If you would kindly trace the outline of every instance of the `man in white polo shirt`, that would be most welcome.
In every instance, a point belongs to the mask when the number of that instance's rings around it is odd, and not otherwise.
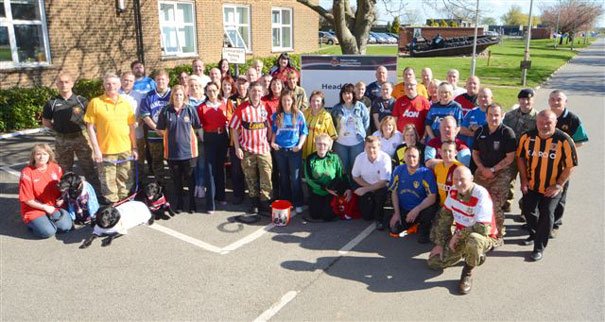
[[[390,178],[392,170],[391,160],[388,154],[380,150],[380,139],[375,136],[368,136],[365,140],[365,151],[356,157],[352,170],[352,177],[359,187],[353,192],[359,196],[358,203],[362,217],[366,220],[375,220],[377,230],[384,230],[385,225],[384,218],[384,205],[387,195],[387,184]]]

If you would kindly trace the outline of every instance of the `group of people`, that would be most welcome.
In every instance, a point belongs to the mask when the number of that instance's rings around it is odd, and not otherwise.
[[[104,95],[89,100],[72,92],[74,81],[70,73],[60,72],[56,82],[60,94],[44,107],[43,124],[56,132],[55,151],[46,145],[36,145],[19,181],[23,220],[36,235],[43,237],[71,229],[70,217],[62,211],[60,196],[54,187],[64,171],[71,171],[75,154],[84,175],[98,192],[101,204],[115,203],[128,197],[149,176],[165,187],[170,180],[174,186],[170,199],[178,212],[184,210],[187,199],[189,213],[197,212],[196,198],[205,198],[205,211],[209,213],[226,204],[226,164],[230,164],[232,204],[242,204],[247,186],[250,202],[249,215],[268,211],[272,200],[281,199],[290,200],[296,213],[302,213],[308,203],[307,220],[315,222],[338,220],[332,201],[336,196],[355,204],[364,219],[375,221],[378,230],[388,229],[395,233],[414,228],[418,230],[418,242],[435,244],[429,256],[429,266],[440,269],[465,259],[459,290],[464,294],[470,291],[472,269],[484,262],[487,251],[504,243],[504,213],[510,210],[513,182],[519,173],[522,195],[520,221],[526,221],[529,236],[523,244],[534,245],[531,259],[540,261],[549,239],[555,237],[561,223],[570,176],[577,163],[576,147],[589,140],[580,119],[566,107],[567,97],[557,89],[549,95],[549,108],[539,112],[534,109],[534,90],[525,88],[518,93],[519,106],[508,112],[493,102],[492,90],[481,86],[478,76],[469,77],[464,88],[458,87],[459,71],[450,69],[444,82],[434,79],[430,68],[423,68],[421,82],[417,82],[414,70],[410,67],[403,69],[403,83],[393,85],[387,81],[387,68],[377,67],[375,82],[344,83],[339,94],[339,103],[327,111],[322,91],[306,92],[299,84],[300,73],[293,67],[287,54],[282,54],[270,73],[263,75],[262,61],[256,61],[243,75],[233,76],[225,60],[206,75],[203,60],[192,61],[192,74],[181,73],[178,84],[170,87],[168,73],[161,69],[146,77],[144,65],[136,60],[120,77],[109,73],[103,79]],[[387,214],[384,206],[393,205],[393,214]]]

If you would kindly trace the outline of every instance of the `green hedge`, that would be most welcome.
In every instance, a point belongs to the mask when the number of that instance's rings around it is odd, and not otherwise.
[[[57,90],[46,87],[20,88],[14,87],[0,90],[0,132],[6,132],[37,127],[41,121],[41,115],[44,104],[51,98],[57,94]]]
[[[47,101],[57,94],[56,90],[52,88],[40,86],[41,87],[25,88],[14,87],[7,89],[0,89],[0,132],[7,132],[37,127],[41,125],[41,115],[43,107]],[[103,93],[102,80],[100,79],[91,80],[81,79],[76,82],[73,91],[78,94],[88,98],[99,96]],[[254,57],[246,61],[246,63],[239,66],[239,71],[242,75],[251,65],[253,60],[258,59],[262,60],[264,64],[263,73],[268,73],[270,69],[276,62],[278,56],[271,56],[262,58]],[[191,72],[191,64],[184,64],[168,70],[170,77],[170,85],[178,84],[178,74],[183,71]],[[290,54],[290,59],[293,65],[300,70],[300,55]],[[217,66],[217,63],[208,63],[206,66],[206,71]],[[234,72],[234,66],[232,66],[232,72]]]

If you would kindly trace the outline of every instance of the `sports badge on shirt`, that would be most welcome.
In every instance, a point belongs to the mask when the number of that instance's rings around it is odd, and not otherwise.
[[[418,189],[420,186],[420,182],[417,181],[413,181],[413,185],[415,189]]]
[[[495,151],[499,150],[500,144],[500,142],[498,141],[494,141],[493,143],[493,147]]]
[[[184,122],[189,123],[190,121],[190,117],[188,116],[184,116],[183,119]]]

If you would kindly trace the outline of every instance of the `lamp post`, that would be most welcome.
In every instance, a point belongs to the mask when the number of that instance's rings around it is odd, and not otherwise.
[[[525,47],[524,55],[524,59],[522,63],[521,62],[522,74],[522,85],[526,87],[526,83],[527,71],[530,67],[530,62],[529,58],[530,58],[529,48],[531,37],[532,14],[533,2],[533,0],[531,0],[530,3],[528,22]]]
[[[478,33],[479,13],[479,0],[477,0],[476,3],[476,10],[475,15],[476,13],[475,20],[474,36],[473,43],[473,49],[471,67],[471,76],[475,76],[476,66],[476,53],[477,37]]]

